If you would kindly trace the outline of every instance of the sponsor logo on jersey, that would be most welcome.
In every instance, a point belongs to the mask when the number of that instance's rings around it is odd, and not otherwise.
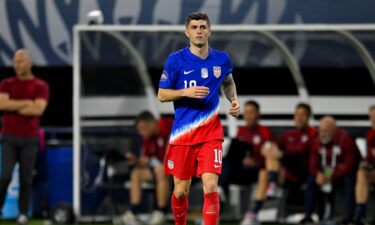
[[[163,71],[163,72],[160,79],[162,81],[166,81],[168,78],[168,73],[165,71]]]
[[[193,72],[194,72],[194,70],[190,70],[188,71],[183,71],[184,75],[187,75]]]
[[[301,136],[301,142],[303,143],[307,142],[309,138],[308,139],[308,135],[305,134]]]
[[[174,162],[172,160],[168,160],[168,167],[169,169],[173,169],[174,167]]]
[[[201,71],[201,77],[204,78],[208,78],[208,69],[206,68],[202,68]]]
[[[219,66],[215,66],[213,67],[214,75],[217,79],[218,78],[221,76],[221,67]]]

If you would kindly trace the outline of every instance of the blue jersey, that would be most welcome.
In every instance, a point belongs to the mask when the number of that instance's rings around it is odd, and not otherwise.
[[[177,90],[191,87],[192,86],[204,86],[209,88],[210,94],[202,99],[184,98],[174,101],[175,119],[170,138],[170,144],[179,145],[192,145],[216,139],[223,139],[223,131],[219,117],[219,97],[220,87],[225,77],[232,73],[233,68],[228,54],[224,52],[218,51],[213,49],[209,49],[209,54],[206,59],[202,59],[190,52],[189,46],[170,55],[167,60],[159,83],[159,87],[165,89],[172,89]]]

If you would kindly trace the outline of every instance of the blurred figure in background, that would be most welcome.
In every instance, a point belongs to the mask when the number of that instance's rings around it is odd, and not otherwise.
[[[369,197],[369,193],[371,185],[375,184],[375,104],[369,108],[369,117],[371,124],[372,129],[367,132],[366,141],[367,139],[367,150],[366,159],[361,162],[357,173],[357,177],[355,190],[356,198],[356,207],[355,224],[361,225],[364,224],[364,220],[366,215],[366,207]]]
[[[319,207],[318,216],[322,220],[332,219],[333,209],[332,204],[334,201],[334,191],[341,187],[344,187],[345,193],[345,217],[339,224],[347,224],[352,223],[355,201],[354,195],[355,175],[358,166],[359,158],[359,152],[352,136],[346,131],[337,127],[335,119],[330,116],[325,116],[320,120],[319,129],[319,136],[311,143],[311,153],[309,163],[310,175],[307,184],[307,189],[305,193],[305,218],[300,222],[303,224],[313,223],[311,216],[314,211],[317,197],[317,193],[319,190]]]
[[[0,108],[3,112],[3,122],[1,143],[2,145],[0,189],[0,207],[2,208],[6,197],[7,189],[12,177],[12,173],[16,163],[19,163],[20,178],[19,215],[17,223],[23,225],[28,224],[28,218],[27,214],[29,209],[33,175],[38,150],[39,140],[39,130],[40,118],[43,114],[47,106],[49,97],[49,87],[47,83],[32,74],[32,59],[30,54],[27,50],[21,49],[16,52],[14,56],[13,63],[14,69],[16,73],[15,77],[4,79],[0,84]]]
[[[130,153],[125,157],[128,159],[129,164],[134,164],[130,177],[130,210],[126,211],[121,217],[116,218],[114,222],[118,224],[133,225],[141,224],[137,217],[137,216],[141,210],[140,207],[142,195],[142,188],[141,186],[143,182],[155,182],[157,209],[152,212],[148,225],[160,225],[165,223],[165,215],[168,210],[168,200],[170,192],[170,185],[168,177],[163,174],[164,162],[164,157],[166,150],[172,125],[172,121],[165,119],[156,120],[154,116],[149,111],[145,111],[140,113],[136,119],[135,125],[142,138],[141,156],[138,159],[134,154]]]
[[[231,162],[230,169],[237,167],[237,172],[229,174],[234,177],[232,178],[232,183],[240,183],[246,182],[247,184],[251,184],[257,182],[255,202],[253,208],[246,213],[240,225],[253,225],[258,224],[257,215],[259,211],[262,207],[263,203],[266,198],[266,194],[268,183],[276,181],[278,175],[272,171],[267,171],[264,153],[272,149],[277,148],[277,145],[274,144],[271,132],[267,127],[259,124],[260,112],[260,105],[255,101],[249,101],[245,103],[243,116],[247,126],[240,127],[237,136],[238,140],[246,143],[250,145],[252,148],[245,152],[241,162]]]
[[[309,169],[310,145],[311,141],[315,139],[318,135],[317,130],[309,125],[309,119],[311,116],[311,109],[309,105],[304,103],[300,103],[296,105],[294,115],[295,129],[287,131],[281,135],[281,137],[278,143],[281,150],[281,152],[272,158],[267,158],[267,160],[276,160],[275,164],[280,163],[277,159],[278,155],[281,159],[281,171],[282,169],[281,178],[284,187],[287,192],[294,193],[299,190],[306,182],[309,175]]]

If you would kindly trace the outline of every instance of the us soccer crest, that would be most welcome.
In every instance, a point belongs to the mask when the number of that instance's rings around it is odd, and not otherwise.
[[[201,77],[203,78],[207,78],[208,76],[208,69],[206,68],[202,68],[201,71]]]
[[[215,66],[213,67],[214,75],[217,79],[218,78],[221,76],[221,67],[219,66]]]

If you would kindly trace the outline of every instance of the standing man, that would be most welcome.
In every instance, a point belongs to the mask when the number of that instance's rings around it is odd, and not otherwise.
[[[222,153],[223,131],[219,117],[219,91],[221,84],[227,99],[231,102],[230,115],[237,117],[240,112],[240,105],[237,98],[236,87],[232,75],[232,64],[227,53],[208,48],[208,40],[211,34],[209,17],[205,14],[194,12],[187,16],[185,34],[189,40],[189,46],[170,55],[167,60],[159,84],[158,98],[162,102],[174,101],[175,119],[165,159],[165,173],[174,175],[174,188],[172,196],[172,209],[176,225],[185,225],[188,209],[188,194],[192,177],[196,176],[202,178],[204,195],[203,220],[205,225],[217,225],[218,221],[220,208],[218,191],[218,178],[222,168]]]
[[[15,53],[13,61],[16,76],[11,78],[5,79],[0,83],[0,108],[3,112],[2,143],[0,190],[0,205],[2,208],[6,195],[8,186],[11,180],[13,170],[17,162],[19,163],[20,173],[20,185],[19,208],[20,215],[17,220],[18,224],[24,225],[28,223],[28,219],[27,214],[29,207],[32,184],[33,172],[38,151],[40,115],[42,116],[47,106],[49,95],[49,88],[48,84],[32,74],[32,59],[30,54],[27,50],[21,49]]]

